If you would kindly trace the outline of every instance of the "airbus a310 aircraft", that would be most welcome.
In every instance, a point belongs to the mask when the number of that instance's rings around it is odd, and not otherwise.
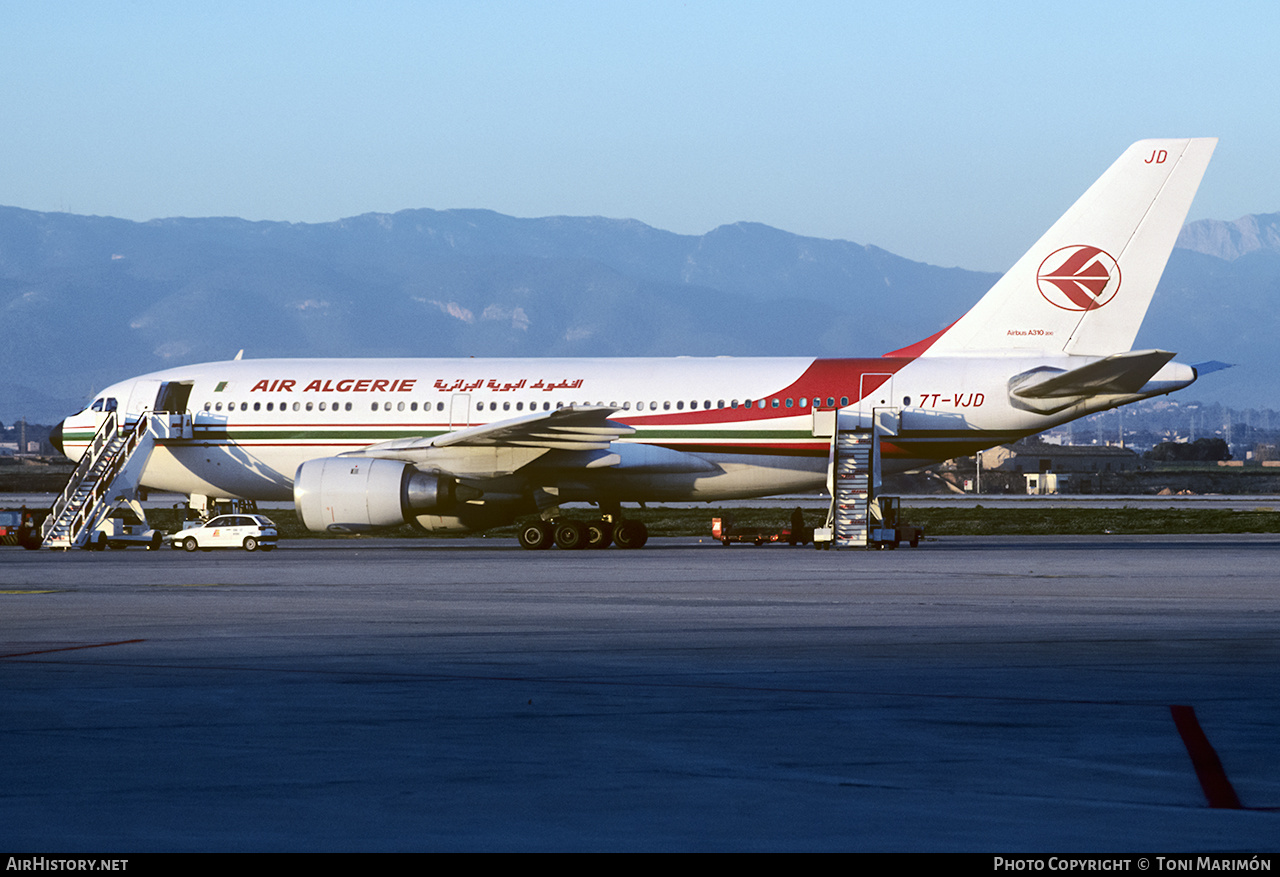
[[[520,532],[525,548],[644,545],[643,524],[620,516],[623,502],[723,500],[820,489],[826,481],[832,425],[880,423],[884,470],[905,471],[1024,437],[1079,417],[1186,387],[1197,378],[1194,367],[1172,362],[1173,352],[1130,349],[1216,143],[1216,138],[1143,140],[1131,146],[969,312],[936,335],[876,358],[466,359],[249,359],[172,368],[117,383],[55,429],[53,441],[78,460],[108,412],[120,410],[128,421],[151,411],[191,411],[189,436],[159,440],[140,480],[146,489],[212,497],[292,501],[310,530],[363,531],[409,523],[428,529],[484,529],[538,513]],[[600,521],[565,520],[558,507],[567,501],[598,504]]]

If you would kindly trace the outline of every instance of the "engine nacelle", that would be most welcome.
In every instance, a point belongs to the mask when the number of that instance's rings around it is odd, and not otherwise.
[[[358,532],[397,526],[424,514],[447,514],[457,505],[457,482],[453,477],[435,472],[423,472],[403,461],[358,457],[334,457],[307,461],[298,468],[294,482],[294,503],[303,525],[314,531]]]

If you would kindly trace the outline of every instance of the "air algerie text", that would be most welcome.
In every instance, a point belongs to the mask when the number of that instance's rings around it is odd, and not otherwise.
[[[325,393],[338,392],[412,392],[418,379],[364,379],[320,380],[309,381],[299,392],[321,392]],[[261,380],[251,388],[251,392],[294,392],[298,381],[279,378],[278,380]]]

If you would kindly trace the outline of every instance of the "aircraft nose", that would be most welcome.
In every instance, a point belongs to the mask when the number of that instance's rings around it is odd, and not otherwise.
[[[65,456],[65,452],[63,448],[63,422],[59,422],[51,431],[49,435],[49,441],[57,451]]]

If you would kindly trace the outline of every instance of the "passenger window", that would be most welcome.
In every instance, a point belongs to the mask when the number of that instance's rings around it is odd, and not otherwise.
[[[397,405],[397,411],[399,411],[403,412],[405,408],[405,403],[401,402],[400,401]]]
[[[683,410],[684,408],[684,404],[683,400],[681,400],[676,403],[677,410]]]
[[[300,403],[295,401],[292,405],[292,410],[297,413],[300,409]]]
[[[840,403],[841,407],[846,407],[849,403],[848,397],[841,397]]]
[[[793,408],[793,399],[787,398],[785,401],[785,408]]]
[[[253,408],[254,411],[256,412],[261,410],[261,403],[259,402],[255,402]]]
[[[203,408],[203,410],[207,412],[211,410],[211,403],[207,402],[205,402]]]

